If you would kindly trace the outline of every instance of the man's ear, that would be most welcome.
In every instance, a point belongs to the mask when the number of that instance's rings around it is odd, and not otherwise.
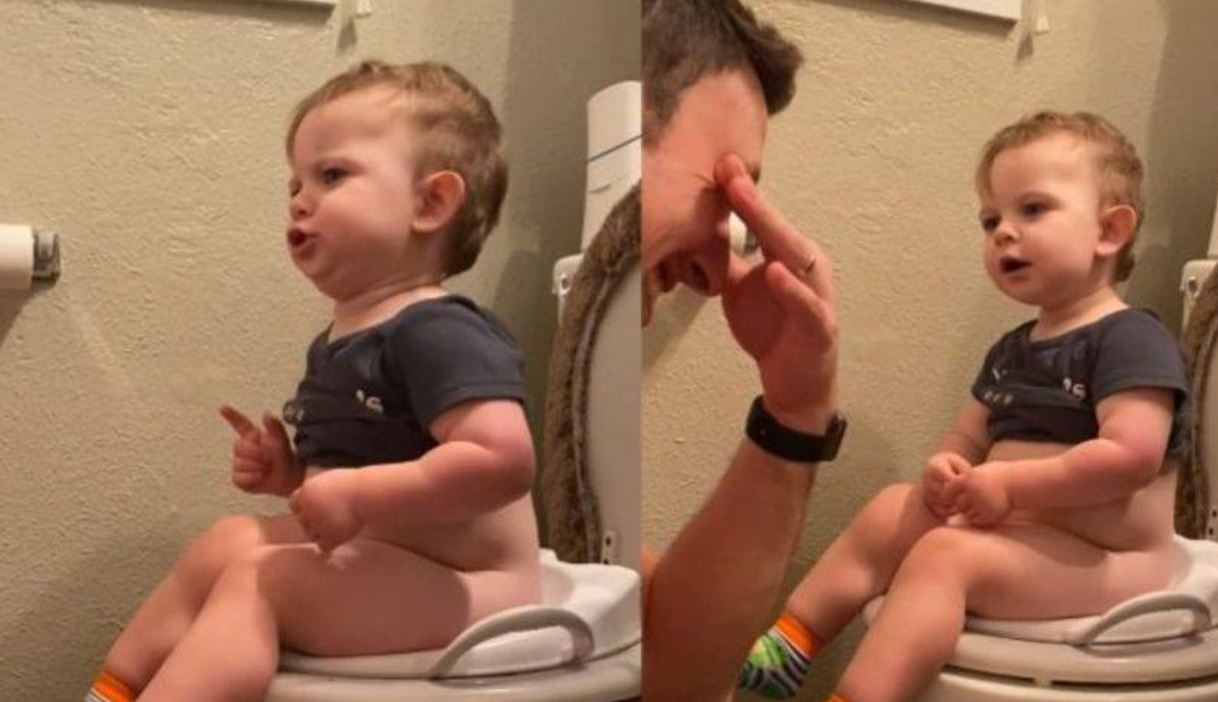
[[[415,231],[429,233],[441,231],[451,222],[465,201],[466,195],[466,188],[464,180],[460,174],[452,171],[438,171],[427,176],[419,181],[416,195],[418,206],[413,223]]]
[[[1097,255],[1104,257],[1113,257],[1130,242],[1136,228],[1138,216],[1134,208],[1128,205],[1123,204],[1108,208],[1100,214],[1101,233],[1096,250]]]

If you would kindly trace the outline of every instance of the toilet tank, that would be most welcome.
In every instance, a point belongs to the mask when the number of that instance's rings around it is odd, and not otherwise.
[[[598,92],[589,99],[587,104],[588,134],[585,206],[580,249],[587,249],[610,210],[639,180],[642,166],[641,136],[642,102],[641,81],[624,81],[612,85]]]

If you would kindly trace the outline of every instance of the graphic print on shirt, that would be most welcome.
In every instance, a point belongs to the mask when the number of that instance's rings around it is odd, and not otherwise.
[[[380,414],[384,414],[384,409],[380,397],[366,395],[363,389],[357,389],[355,395],[357,400],[371,411]]]

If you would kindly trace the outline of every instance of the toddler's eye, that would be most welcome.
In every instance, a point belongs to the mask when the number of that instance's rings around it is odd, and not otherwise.
[[[331,167],[322,170],[321,175],[321,179],[324,184],[329,185],[335,184],[344,178],[347,173],[343,169],[335,167]]]
[[[980,224],[984,232],[991,233],[996,229],[999,223],[999,218],[996,216],[983,216],[980,220]]]
[[[1021,208],[1021,213],[1027,217],[1035,217],[1045,212],[1047,208],[1044,203],[1036,202],[1030,202],[1022,205]]]

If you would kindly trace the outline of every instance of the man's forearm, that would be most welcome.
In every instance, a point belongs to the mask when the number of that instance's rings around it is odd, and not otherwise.
[[[799,539],[815,468],[807,464],[787,462],[768,454],[745,439],[708,500],[681,532],[657,564],[645,607],[644,698],[668,702],[717,700],[731,694],[739,668],[756,636],[766,628],[792,553]]]

